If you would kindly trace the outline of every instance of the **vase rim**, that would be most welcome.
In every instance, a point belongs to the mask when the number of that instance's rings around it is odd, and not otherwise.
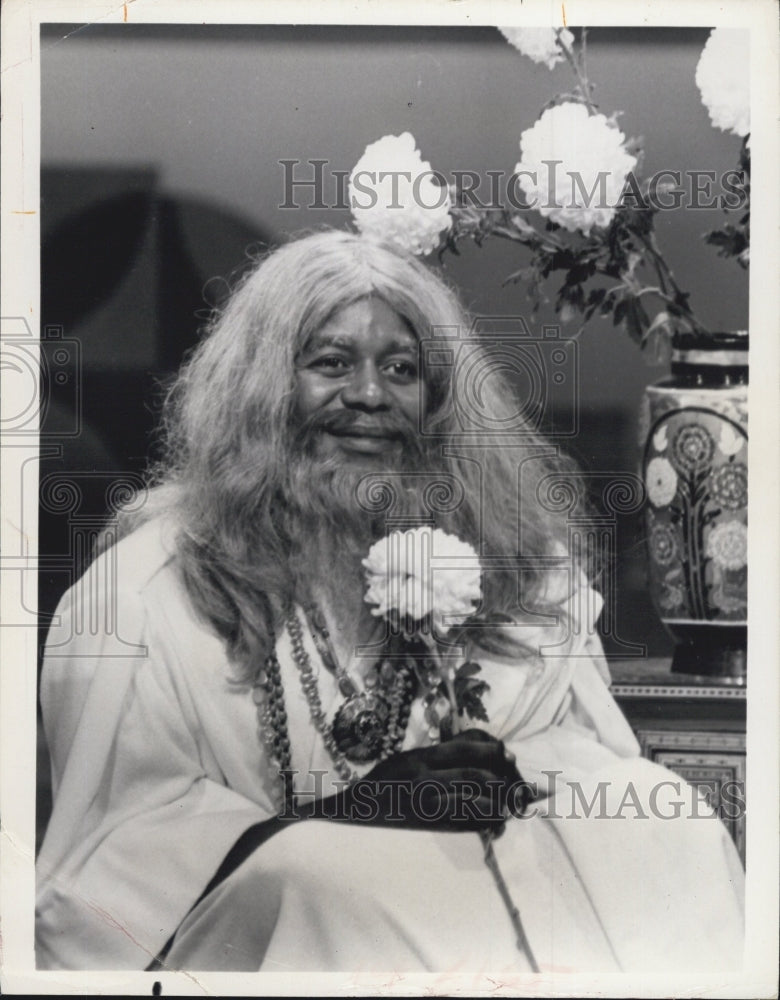
[[[747,352],[749,348],[749,335],[747,330],[740,330],[736,331],[722,331],[703,333],[676,333],[672,340],[672,347],[675,353],[731,351]]]

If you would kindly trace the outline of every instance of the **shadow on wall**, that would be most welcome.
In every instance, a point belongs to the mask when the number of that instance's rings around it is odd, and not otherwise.
[[[40,551],[45,563],[39,585],[43,632],[59,597],[80,570],[84,539],[99,529],[110,499],[123,482],[132,487],[155,454],[154,435],[165,384],[198,337],[198,331],[241,274],[243,264],[267,246],[270,237],[241,219],[204,202],[160,194],[153,170],[50,169],[42,173],[42,274],[43,380]]]
[[[137,485],[155,450],[154,435],[165,383],[198,338],[198,331],[255,255],[267,247],[271,237],[238,217],[202,201],[160,194],[154,170],[137,170],[48,168],[42,171],[42,295],[41,446],[39,501],[39,651],[61,594],[80,576],[111,503]],[[45,742],[39,725],[37,805],[38,848],[51,810],[50,772]]]

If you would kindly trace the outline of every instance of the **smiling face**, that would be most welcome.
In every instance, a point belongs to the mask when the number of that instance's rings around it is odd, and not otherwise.
[[[418,429],[425,405],[425,389],[419,366],[418,342],[407,323],[382,299],[366,298],[339,310],[309,340],[296,360],[296,389],[295,414],[299,425],[311,425],[316,432],[315,449],[318,456],[340,455],[353,463],[371,464],[399,455],[403,448],[404,436]]]

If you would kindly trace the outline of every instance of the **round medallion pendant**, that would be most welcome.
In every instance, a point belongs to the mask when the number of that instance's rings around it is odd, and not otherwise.
[[[355,694],[340,707],[334,718],[332,726],[332,734],[339,750],[352,762],[363,762],[371,760],[379,756],[387,731],[390,708],[386,699],[380,695],[372,693]]]

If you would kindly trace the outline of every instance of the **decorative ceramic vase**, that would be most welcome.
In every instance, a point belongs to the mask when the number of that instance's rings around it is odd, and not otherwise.
[[[747,609],[747,504],[748,500],[747,439],[748,335],[733,333],[702,336],[681,335],[673,341],[671,376],[648,388],[643,402],[643,474],[647,491],[646,524],[652,598],[661,618],[677,644],[671,670],[716,678],[726,683],[744,683],[746,675]]]

